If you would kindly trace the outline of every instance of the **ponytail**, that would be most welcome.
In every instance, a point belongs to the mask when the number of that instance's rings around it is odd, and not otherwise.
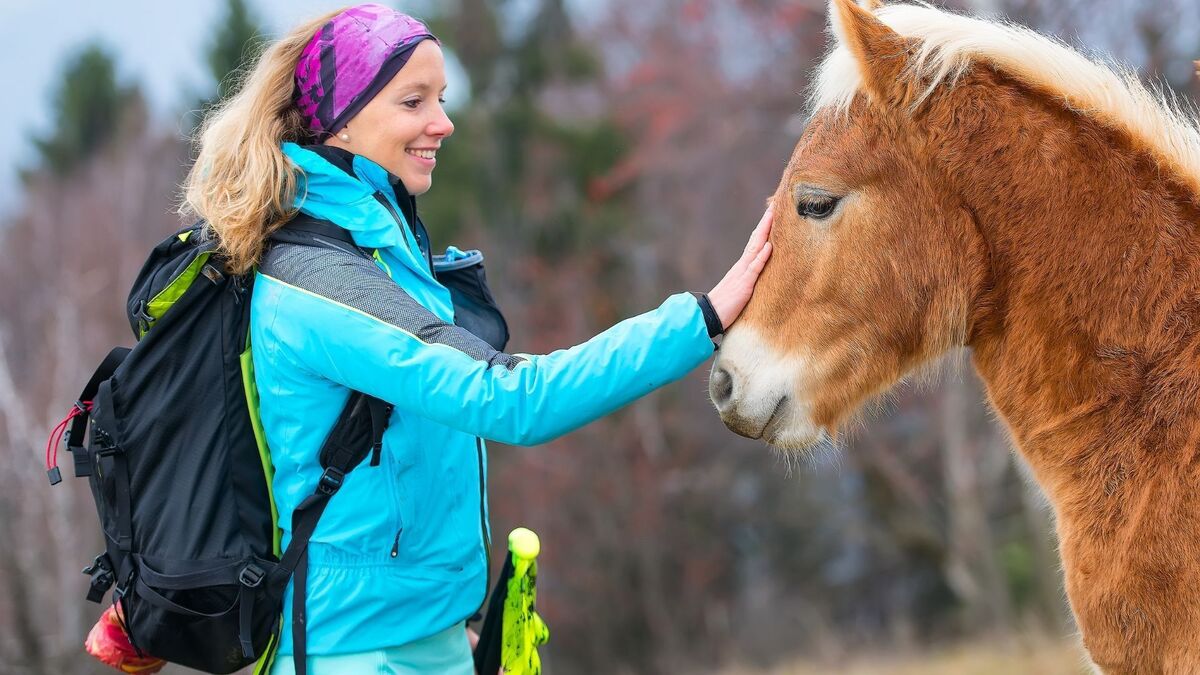
[[[296,168],[280,149],[282,141],[307,142],[311,138],[293,98],[295,68],[305,47],[316,32],[342,10],[337,10],[300,26],[269,46],[243,80],[241,90],[217,106],[206,118],[192,139],[198,155],[181,187],[182,203],[178,211],[186,218],[203,218],[217,238],[219,249],[231,274],[247,273],[260,259],[267,237],[295,215]]]

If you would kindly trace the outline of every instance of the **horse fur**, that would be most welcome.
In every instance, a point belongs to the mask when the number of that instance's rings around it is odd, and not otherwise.
[[[1053,504],[1069,599],[1085,646],[1096,667],[1106,673],[1200,673],[1200,133],[1185,111],[1159,103],[1142,85],[1031,32],[920,7],[863,8],[851,0],[831,0],[831,14],[839,44],[823,65],[814,99],[818,108],[790,160],[775,196],[774,254],[746,311],[727,337],[714,368],[732,374],[734,395],[717,406],[732,430],[794,448],[811,443],[814,429],[831,433],[868,399],[952,348],[965,345],[1018,449]],[[841,196],[835,215],[817,222],[797,214],[797,201],[814,189]]]

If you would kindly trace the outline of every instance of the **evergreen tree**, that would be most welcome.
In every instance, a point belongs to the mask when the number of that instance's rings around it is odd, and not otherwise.
[[[226,0],[225,15],[216,32],[216,37],[209,47],[206,58],[211,73],[217,83],[216,98],[209,100],[209,104],[223,99],[236,92],[239,81],[236,75],[250,65],[258,55],[265,38],[261,28],[244,0]]]
[[[266,36],[244,0],[226,0],[225,13],[214,28],[215,37],[207,48],[205,59],[213,79],[215,91],[200,94],[200,99],[185,116],[183,122],[186,136],[190,136],[192,131],[219,102],[236,93],[241,84],[243,75],[255,62],[267,40]]]
[[[595,253],[595,241],[624,221],[624,201],[618,197],[595,203],[589,194],[592,183],[614,167],[627,146],[607,110],[593,110],[585,117],[564,116],[545,105],[545,95],[594,86],[603,76],[598,57],[575,35],[563,0],[540,0],[529,23],[514,34],[501,31],[504,4],[483,0],[461,0],[430,23],[435,34],[443,35],[469,77],[471,96],[468,106],[452,115],[457,130],[441,149],[434,187],[421,201],[435,240],[452,239],[463,225],[485,226],[489,231],[502,232],[524,250],[549,257],[585,249]],[[532,193],[540,195],[541,208],[531,208],[527,197]]]
[[[95,43],[85,47],[69,61],[54,99],[56,121],[53,130],[48,136],[34,140],[40,159],[40,166],[58,175],[63,175],[83,160],[93,155],[117,137],[122,118],[131,100],[140,99],[140,93],[136,85],[123,85],[117,82],[114,58],[103,48]]]

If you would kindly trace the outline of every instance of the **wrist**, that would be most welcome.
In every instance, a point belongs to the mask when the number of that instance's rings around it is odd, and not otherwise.
[[[724,325],[711,300],[707,294],[698,292],[692,292],[700,307],[705,323],[710,338],[715,338],[723,334],[724,330]]]

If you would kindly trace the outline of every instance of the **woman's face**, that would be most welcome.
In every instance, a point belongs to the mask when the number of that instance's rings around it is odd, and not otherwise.
[[[442,97],[446,88],[443,57],[440,47],[432,40],[424,40],[417,46],[407,62],[384,88],[336,134],[324,142],[366,157],[385,168],[400,179],[410,194],[419,195],[430,189],[436,154],[442,140],[454,133],[454,126],[444,111]],[[345,142],[337,136],[346,133],[350,140]]]

